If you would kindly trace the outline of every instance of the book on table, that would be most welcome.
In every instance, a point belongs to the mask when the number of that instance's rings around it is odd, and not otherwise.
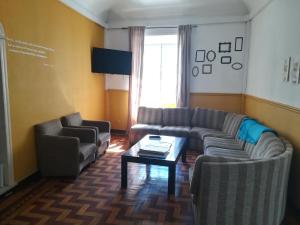
[[[167,156],[170,150],[172,144],[167,142],[163,142],[159,140],[155,141],[150,141],[147,143],[141,146],[138,153],[142,156],[158,157],[162,157],[163,158]]]

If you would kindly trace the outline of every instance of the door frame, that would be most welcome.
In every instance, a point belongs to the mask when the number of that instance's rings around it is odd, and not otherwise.
[[[0,67],[1,71],[0,72],[0,108],[1,112],[0,114],[2,118],[0,118],[0,127],[4,131],[0,133],[3,143],[0,143],[0,148],[4,149],[4,166],[3,170],[4,176],[4,188],[0,188],[0,194],[6,191],[15,185],[14,174],[13,159],[12,144],[11,125],[9,97],[8,76],[7,67],[6,44],[6,38],[3,26],[0,21],[0,55],[1,53],[0,62],[1,66]]]

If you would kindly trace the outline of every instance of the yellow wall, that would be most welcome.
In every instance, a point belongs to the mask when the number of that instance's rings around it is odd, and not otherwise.
[[[0,21],[4,26],[7,37],[53,48],[55,52],[48,53],[48,59],[44,59],[22,55],[10,52],[11,47],[7,46],[10,103],[11,107],[13,152],[15,180],[19,181],[33,173],[37,170],[37,164],[34,140],[34,131],[33,126],[38,123],[57,118],[69,113],[80,111],[83,117],[93,119],[103,119],[105,95],[104,88],[104,79],[102,75],[95,76],[90,72],[91,58],[91,46],[103,47],[103,28],[90,21],[62,4],[57,0],[0,0]]]
[[[106,93],[107,97],[106,100],[107,104],[106,111],[106,115],[107,119],[111,122],[112,128],[112,129],[119,130],[125,130],[127,129],[128,121],[128,91],[120,90],[107,90]]]
[[[198,106],[201,107],[206,108],[217,109],[226,111],[230,112],[241,113],[243,109],[242,104],[243,106],[243,95],[241,94],[235,94],[215,93],[191,93],[190,98],[190,104],[191,108],[194,108]]]
[[[291,172],[290,189],[289,193],[292,201],[297,208],[300,208],[300,192],[299,194],[300,186],[300,134],[300,109],[291,107],[286,105],[255,97],[247,95],[245,97],[245,103],[244,105],[245,113],[251,117],[255,118],[274,129],[282,136],[289,140],[293,144],[294,150],[293,160]]]

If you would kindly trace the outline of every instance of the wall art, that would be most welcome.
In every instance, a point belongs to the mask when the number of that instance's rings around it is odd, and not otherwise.
[[[231,56],[222,56],[221,59],[221,64],[231,64],[232,58]]]
[[[206,51],[204,50],[198,50],[196,51],[195,62],[205,62]]]
[[[231,52],[231,42],[222,42],[224,43],[219,43],[219,53],[226,53]]]
[[[296,84],[300,83],[299,82],[299,78],[300,66],[299,60],[300,62],[299,58],[293,57],[291,57],[290,68],[290,79],[291,83]]]
[[[240,63],[236,63],[232,64],[232,69],[237,70],[241,70],[243,67],[244,66]]]
[[[212,74],[212,64],[203,64],[202,67],[202,74]]]
[[[291,57],[287,58],[284,60],[283,68],[283,72],[282,77],[283,75],[283,80],[284,82],[288,82],[290,78],[289,73],[290,73],[290,69]]]
[[[235,51],[243,51],[243,37],[236,37],[235,40]]]
[[[206,57],[209,62],[213,62],[216,58],[216,52],[212,50],[211,50],[207,52]]]
[[[197,77],[199,73],[199,69],[198,66],[194,66],[192,69],[192,73],[193,77]]]

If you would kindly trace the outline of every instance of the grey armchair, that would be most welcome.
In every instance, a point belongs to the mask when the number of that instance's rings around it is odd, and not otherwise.
[[[109,121],[99,121],[83,120],[79,112],[77,112],[72,114],[65,116],[61,118],[62,125],[65,127],[82,128],[91,128],[95,130],[96,132],[96,143],[98,147],[97,151],[96,152],[96,157],[98,157],[103,154],[104,154],[109,145],[111,136],[110,133],[111,125]]]
[[[83,168],[95,160],[96,144],[96,131],[93,129],[83,128],[85,129],[69,128],[64,128],[59,120],[53,120],[35,126],[35,130],[37,149],[38,162],[40,171],[43,176],[66,176],[77,177]]]

